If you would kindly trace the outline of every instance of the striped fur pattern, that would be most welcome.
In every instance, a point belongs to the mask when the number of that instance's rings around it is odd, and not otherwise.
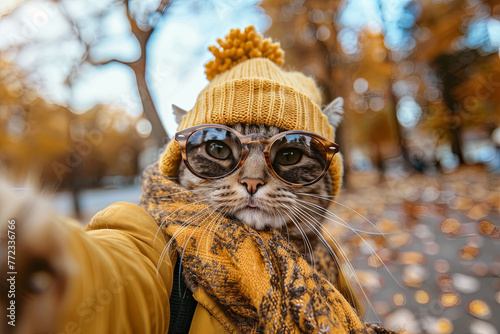
[[[249,226],[258,230],[269,228],[288,229],[288,233],[294,239],[301,239],[304,232],[310,242],[316,240],[315,233],[301,221],[299,210],[304,206],[313,206],[318,209],[318,213],[313,214],[315,221],[321,221],[320,214],[324,214],[323,210],[327,208],[329,202],[319,196],[331,196],[332,188],[332,182],[328,172],[324,178],[310,186],[297,188],[286,185],[271,174],[262,153],[263,145],[259,143],[252,143],[249,147],[249,154],[244,163],[240,168],[230,175],[220,179],[202,179],[192,174],[186,166],[182,163],[179,173],[179,183],[188,190],[195,190],[197,195],[204,197],[214,209],[224,207],[225,215],[230,218],[234,218],[243,222]],[[246,135],[256,133],[268,138],[277,134],[283,130],[273,126],[257,125],[251,125],[238,123],[232,127],[240,133]],[[246,186],[240,182],[246,178],[264,179],[264,184],[252,195],[246,190]],[[303,168],[296,168],[298,174],[297,179],[306,179],[317,165],[302,161],[298,163]],[[207,153],[200,149],[200,158],[199,163],[207,168],[217,168],[217,166],[211,166],[204,156]]]

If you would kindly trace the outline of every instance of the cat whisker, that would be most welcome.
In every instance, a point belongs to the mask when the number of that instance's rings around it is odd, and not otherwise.
[[[326,241],[322,235],[315,227],[312,222],[313,221],[308,221],[308,219],[307,218],[311,219],[315,219],[311,215],[300,209],[300,208],[295,207],[291,209],[296,212],[298,217],[302,223],[303,223],[317,236],[327,249],[330,254],[334,259],[337,263],[340,263],[337,255]],[[332,241],[337,245],[337,241],[332,237]],[[309,216],[309,217],[306,217],[306,213]],[[319,227],[323,227],[320,224]]]
[[[165,218],[164,218],[162,222],[159,226],[160,229],[165,225],[167,220],[174,214],[178,211],[188,206],[200,203],[201,202],[207,202],[208,204],[208,200],[203,198],[203,199],[198,200],[184,205],[178,208],[172,212]],[[158,231],[157,232],[158,234]]]
[[[283,210],[283,213],[290,218],[290,221],[294,224],[301,235],[304,242],[304,245],[306,252],[309,252],[309,257],[310,261],[313,266],[313,269],[315,269],[314,260],[314,254],[312,246],[305,232],[298,222],[291,216],[290,216],[286,210]],[[285,206],[284,208],[288,210],[289,212],[293,212],[293,208],[286,205]]]
[[[277,214],[279,214],[281,219],[283,220],[283,224],[280,229],[281,234],[282,233],[283,225],[286,231],[287,241],[290,242],[290,236],[288,226],[286,223],[286,221],[282,214],[278,211],[270,211],[273,213],[274,217],[277,217]]]
[[[197,226],[201,224],[205,221],[206,218],[213,214],[213,213],[210,206],[206,206],[205,208],[197,213],[192,217],[180,225],[170,239],[169,244],[170,244],[174,241],[175,241],[176,237],[185,230],[188,226],[192,226],[193,224],[191,223],[201,220],[199,224]]]
[[[302,220],[309,228],[320,240],[339,267],[344,263],[348,266],[349,270],[356,280],[362,290],[362,287],[349,260],[347,256],[336,239],[316,218],[304,210],[296,207],[297,208],[293,208],[305,219]],[[337,254],[330,245],[327,241],[321,231],[326,234],[336,247],[340,253],[344,261],[341,262]],[[319,227],[319,231],[315,226]],[[342,271],[339,272],[342,273]]]
[[[197,204],[201,202],[207,202],[207,200],[205,199],[200,199],[200,200],[193,202],[191,202],[187,204],[180,207],[171,213],[165,218],[162,221],[159,225],[154,238],[153,242],[153,246],[154,246],[159,233],[166,223],[169,218],[178,211],[182,209],[191,205]]]
[[[199,247],[200,245],[204,235],[209,228],[210,230],[210,228],[214,221],[220,219],[223,213],[223,210],[228,206],[224,206],[220,212],[218,209],[224,205],[219,205],[214,208],[215,207],[208,206],[201,211],[210,210],[210,211],[207,216],[203,218],[203,219],[196,227],[192,232],[187,241],[185,244],[181,257],[181,260],[184,253],[188,243],[191,238],[193,233],[214,214],[216,215],[214,219],[213,217],[208,225],[209,226],[205,226],[205,229],[202,234],[199,241],[200,243],[197,248],[197,253],[198,255]],[[173,240],[180,230],[190,224],[183,223],[178,231],[173,235],[171,240]]]
[[[361,291],[371,312],[376,316],[379,322],[378,316],[358,277],[354,268],[342,248],[340,244],[330,232],[313,216],[302,209],[298,208],[293,208],[310,220],[304,219],[303,221],[317,236],[339,267],[339,274],[342,275],[346,282],[350,281],[346,276],[344,271],[340,268],[344,263],[347,267],[347,270],[355,280],[357,285]],[[339,251],[343,261],[341,262],[337,254],[325,238],[324,233],[332,241],[338,251]],[[356,300],[356,297],[350,289],[349,293],[353,302]],[[315,226],[317,226],[320,230],[318,231]]]
[[[376,225],[376,224],[371,221],[366,217],[357,211],[342,203],[334,200],[331,198],[335,198],[335,196],[319,195],[315,194],[301,193],[297,193],[298,195],[302,195],[314,197],[325,200],[330,202],[341,206],[353,212],[363,219],[367,222],[378,231],[378,234],[382,235],[395,234],[393,233],[385,233],[380,230]],[[364,232],[366,233],[373,234],[377,234],[374,232]]]
[[[332,213],[328,210],[321,207],[316,204],[298,200],[298,202],[301,202],[305,204],[296,203],[299,205],[328,220],[335,223],[340,224],[338,221],[328,217],[322,214],[322,212],[329,213],[334,216],[335,219],[339,219],[346,224],[345,226],[355,233],[370,251],[370,253],[376,257],[384,267],[393,280],[402,288],[404,288],[396,279],[390,271],[384,262],[377,253],[367,241],[358,233],[356,229],[350,227],[346,222],[336,215]],[[388,242],[390,246],[394,249],[394,247],[387,238],[385,238]],[[318,209],[313,209],[316,207]]]
[[[215,225],[213,229],[213,232],[211,231],[209,231],[209,236],[208,234],[207,243],[209,239],[210,240],[211,240],[210,248],[214,247],[213,246],[213,244],[217,230],[221,224],[221,222],[220,224],[221,219],[225,217],[225,212],[223,212],[227,209],[227,205],[220,209],[220,216]],[[210,232],[212,233],[212,239],[210,236]]]
[[[320,210],[324,210],[323,211],[331,216],[331,221],[341,226],[345,227],[354,232],[355,231],[360,233],[364,233],[372,235],[380,235],[385,237],[385,235],[390,234],[395,234],[393,233],[387,233],[379,231],[380,232],[372,232],[355,228],[351,226],[344,220],[337,215],[325,208],[317,204],[305,201],[298,199],[296,199],[297,202],[304,203],[310,205],[312,205]],[[326,219],[328,217],[322,216]],[[337,220],[332,220],[334,219],[339,219]],[[390,243],[389,239],[387,241]],[[341,222],[338,221],[340,220]]]
[[[328,235],[334,244],[338,247],[340,252],[342,252],[343,257],[346,261],[347,259],[344,253],[335,237],[320,224],[315,217],[308,213],[304,210],[296,207],[292,209],[296,211],[303,217],[316,220],[316,225]],[[302,221],[307,224],[310,223],[308,226],[311,230],[314,233],[318,236],[332,257],[339,263],[340,263],[337,255],[331,247],[326,241],[323,236],[312,224],[313,222],[306,219]]]
[[[360,239],[370,251],[372,255],[376,255],[375,256],[386,270],[391,277],[398,285],[400,288],[405,289],[397,280],[391,272],[385,263],[380,257],[370,244],[356,231],[354,229],[353,231]],[[305,202],[307,205],[303,205],[299,203],[298,204],[304,208],[310,211],[331,221],[333,221],[332,219],[323,215],[319,211],[314,209],[315,204]],[[309,205],[314,207],[310,207],[306,206]]]
[[[158,274],[160,266],[163,261],[164,260],[167,253],[170,249],[173,241],[174,241],[177,234],[181,232],[181,230],[200,218],[201,218],[201,216],[205,214],[204,211],[208,210],[210,206],[208,206],[202,210],[188,220],[182,224],[179,228],[172,236],[162,251],[162,252],[159,259],[157,267],[157,274]],[[166,220],[163,221],[166,222]]]
[[[190,240],[197,229],[205,222],[207,218],[203,218],[196,226],[191,233],[185,242],[182,250],[181,255],[178,261],[179,261],[179,277],[182,277],[182,264],[185,252]],[[188,227],[186,226],[188,225],[182,224],[178,231],[173,235],[171,240],[173,240],[175,235],[184,227]],[[181,280],[179,280],[179,293],[181,293]],[[215,211],[211,211],[207,214],[209,218],[214,212]],[[210,207],[205,208],[209,210]]]
[[[204,189],[190,189],[192,190],[188,190],[175,193],[165,195],[161,195],[149,196],[147,197],[154,198],[166,198],[174,196],[185,193],[191,193],[202,192],[206,190]]]
[[[210,231],[212,227],[213,224],[217,225],[218,220],[221,218],[222,214],[219,210],[218,212],[219,208],[223,205],[219,205],[218,207],[214,208],[213,209],[216,214],[215,218],[211,219],[211,220],[205,228],[200,238],[199,239],[199,245],[198,245],[196,254],[198,255],[200,245],[201,245],[203,238],[208,229],[209,233],[207,237],[206,247],[207,253],[208,251],[208,241],[210,238]]]

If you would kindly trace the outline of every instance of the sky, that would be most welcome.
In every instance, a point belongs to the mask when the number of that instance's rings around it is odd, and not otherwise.
[[[78,61],[83,51],[81,45],[71,33],[71,27],[61,14],[61,9],[49,0],[30,0],[0,21],[0,49],[12,44],[29,42],[30,48],[14,60],[32,73],[41,94],[54,102],[71,105],[76,112],[83,112],[98,103],[110,103],[124,109],[133,116],[141,115],[141,106],[133,73],[128,67],[117,63],[96,67],[84,65],[71,91],[64,84],[64,79],[72,64]],[[251,24],[255,25],[258,31],[264,32],[270,24],[270,18],[259,8],[255,6],[257,0],[214,0],[208,1],[184,0],[173,2],[161,19],[149,43],[147,77],[150,90],[167,132],[172,135],[177,130],[171,107],[172,103],[188,110],[194,105],[197,95],[208,82],[205,77],[203,65],[213,57],[207,48],[234,28],[243,28]],[[356,38],[359,31],[366,28],[380,29],[383,17],[387,45],[394,48],[411,46],[411,37],[405,33],[405,25],[412,25],[415,19],[403,8],[410,0],[383,0],[384,11],[380,10],[378,0],[349,0],[338,22],[344,27],[339,34],[339,39],[344,45],[344,49],[351,53],[357,52]],[[98,8],[109,6],[109,0],[63,0],[70,15],[80,22],[83,36],[90,39],[97,35],[104,38],[93,47],[92,57],[97,60],[106,60],[117,57],[123,60],[134,60],[138,54],[138,44],[129,33],[128,23],[122,10],[113,10],[103,18],[101,28],[84,18]],[[476,22],[465,40],[472,46],[480,45],[485,32],[493,42],[500,44],[500,22],[490,18]],[[2,0],[0,10],[14,7],[20,2],[16,0]],[[155,1],[134,2],[138,6],[156,6]]]
[[[196,5],[196,1],[174,1],[159,23],[149,43],[147,77],[150,90],[167,132],[172,135],[176,129],[171,107],[172,103],[188,110],[194,105],[197,95],[207,83],[204,72],[204,64],[211,59],[211,54],[208,50],[208,46],[216,43],[216,39],[228,33],[231,28],[243,28],[252,24],[261,32],[267,29],[268,19],[252,0],[224,1],[212,1],[212,6]],[[24,52],[22,57],[15,60],[27,69],[35,65],[38,73],[35,77],[42,84],[40,88],[42,95],[55,102],[73,106],[76,112],[83,112],[97,103],[111,103],[126,110],[130,114],[138,117],[141,113],[141,106],[133,72],[127,66],[117,63],[96,67],[85,65],[70,94],[63,84],[66,73],[82,52],[81,46],[71,35],[69,26],[56,7],[51,1],[29,1],[0,22],[0,49],[15,42],[28,42],[39,45],[31,52]],[[138,54],[137,44],[128,32],[128,23],[123,12],[114,11],[103,20],[103,26],[99,31],[106,31],[106,38],[93,49],[92,57],[97,60],[116,58],[124,60],[134,60]],[[67,7],[69,13],[76,18],[83,16],[92,2],[98,4],[97,0],[70,0]],[[89,35],[99,33],[86,28],[81,30]],[[48,47],[49,43],[54,43],[55,47]],[[64,50],[62,57],[60,50]]]
[[[1,17],[9,13],[10,12],[17,6],[23,2],[23,0],[2,0],[2,2],[0,2],[0,17]]]

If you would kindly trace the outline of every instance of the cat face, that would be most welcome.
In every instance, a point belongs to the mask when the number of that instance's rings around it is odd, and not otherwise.
[[[331,195],[332,189],[331,179],[328,173],[319,181],[309,186],[294,188],[285,184],[272,175],[267,166],[265,158],[262,152],[264,148],[261,143],[252,143],[248,145],[249,153],[242,166],[229,175],[218,179],[202,179],[192,174],[185,165],[181,164],[179,172],[179,181],[182,186],[191,190],[196,190],[196,194],[202,196],[213,208],[229,217],[233,217],[253,228],[260,230],[266,228],[280,228],[290,224],[292,228],[298,224],[303,224],[305,220],[315,220],[319,223],[321,217],[317,214],[319,209],[324,208],[328,205],[327,201],[310,195],[319,195],[324,196]],[[213,173],[224,174],[223,170],[230,170],[234,162],[230,157],[230,152],[239,148],[229,142],[227,146],[222,146],[208,141],[206,145],[202,145],[193,149],[195,158],[190,160],[190,165],[197,170],[216,171]],[[282,160],[277,168],[281,174],[300,183],[307,183],[313,175],[317,174],[316,169],[321,168],[320,157],[298,156],[288,149],[287,154],[276,158]],[[244,135],[255,134],[268,138],[273,136],[283,131],[276,127],[241,124],[236,124],[232,128]]]

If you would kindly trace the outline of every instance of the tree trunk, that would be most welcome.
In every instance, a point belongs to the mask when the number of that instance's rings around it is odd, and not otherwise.
[[[158,113],[147,85],[145,74],[146,73],[145,69],[146,69],[145,59],[143,59],[137,66],[133,66],[132,68],[134,72],[143,110],[146,116],[150,122],[152,126],[152,133],[158,146],[161,147],[170,141],[169,137],[162,123]]]
[[[394,108],[389,109],[393,112],[390,114],[391,118],[394,123],[394,126],[396,135],[396,139],[399,147],[401,151],[402,157],[407,167],[414,169],[410,159],[410,155],[405,143],[406,139],[402,126],[397,117],[397,108],[398,102],[393,92],[392,82],[389,89],[390,99]]]
[[[451,128],[450,132],[451,138],[451,148],[453,153],[458,156],[460,164],[465,164],[465,160],[462,148],[461,135],[461,128],[460,126],[456,126],[452,128]]]

